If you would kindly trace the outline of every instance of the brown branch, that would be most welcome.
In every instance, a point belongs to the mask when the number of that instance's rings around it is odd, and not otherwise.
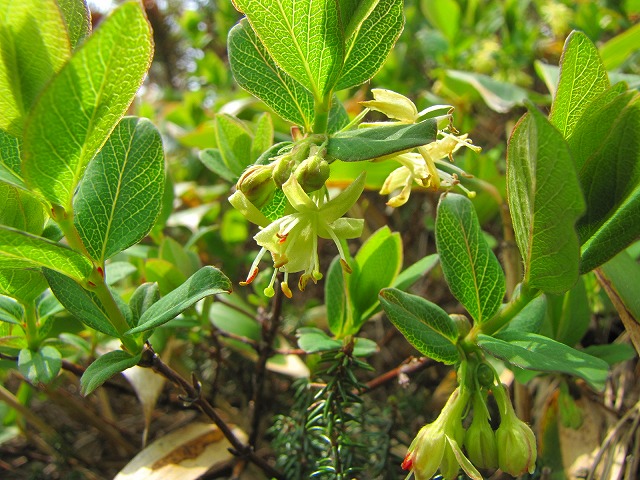
[[[423,357],[419,359],[414,359],[412,358],[404,362],[399,366],[371,380],[365,384],[366,388],[363,392],[369,392],[392,381],[401,375],[412,375],[424,369],[433,364],[433,360],[431,358]]]
[[[284,475],[273,467],[264,459],[256,454],[251,445],[243,443],[233,432],[229,426],[220,416],[213,407],[201,394],[200,385],[194,377],[191,382],[188,381],[178,373],[162,361],[149,344],[146,344],[139,366],[150,368],[157,373],[161,375],[175,385],[181,388],[187,396],[182,400],[196,407],[211,419],[220,430],[232,446],[232,452],[238,457],[247,459],[263,470],[270,478],[274,478],[278,480],[285,480]]]

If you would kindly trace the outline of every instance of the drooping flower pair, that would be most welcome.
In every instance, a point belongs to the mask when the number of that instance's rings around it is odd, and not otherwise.
[[[500,414],[500,426],[495,432],[491,427],[484,395],[480,389],[470,392],[468,388],[461,386],[454,391],[436,420],[422,428],[410,446],[402,465],[404,469],[411,470],[416,480],[429,480],[439,470],[444,479],[449,480],[456,479],[461,467],[471,479],[483,480],[476,467],[493,469],[498,468],[515,477],[527,472],[534,473],[537,455],[536,440],[531,428],[517,417],[503,384],[491,386]],[[473,419],[465,433],[462,420],[466,416],[471,397],[473,406]],[[467,455],[462,450],[463,445]]]
[[[318,246],[318,237],[333,240],[338,250],[344,269],[349,269],[341,240],[360,237],[365,222],[361,219],[343,217],[359,198],[364,188],[364,173],[358,176],[354,182],[333,199],[329,199],[320,190],[307,195],[294,174],[282,185],[282,190],[293,212],[272,222],[238,189],[229,199],[230,203],[249,220],[263,228],[254,237],[256,243],[262,247],[251,267],[248,277],[242,284],[250,284],[258,274],[258,264],[267,251],[272,255],[274,272],[269,286],[265,290],[265,294],[271,297],[274,293],[273,285],[278,272],[285,273],[281,288],[286,297],[291,297],[292,293],[288,283],[289,274],[303,272],[298,281],[298,288],[303,292],[309,280],[316,282],[323,277],[319,269]]]
[[[434,142],[418,147],[416,152],[403,153],[391,158],[402,165],[389,175],[379,193],[385,195],[398,191],[399,193],[391,197],[387,203],[391,207],[399,207],[408,201],[413,184],[437,190],[443,188],[451,188],[457,185],[471,197],[475,196],[475,192],[470,191],[460,184],[459,176],[468,176],[465,172],[449,163],[446,165],[448,170],[453,170],[453,174],[441,169],[445,164],[442,160],[446,158],[453,163],[452,154],[464,146],[478,152],[481,148],[473,145],[467,134],[458,136],[456,130],[450,124],[451,115],[447,114],[443,118],[446,127],[438,131],[438,137]],[[415,123],[424,115],[435,109],[447,108],[447,106],[436,106],[419,113],[413,102],[405,96],[389,90],[381,89],[371,89],[375,100],[360,102],[366,107],[380,112],[401,123]]]

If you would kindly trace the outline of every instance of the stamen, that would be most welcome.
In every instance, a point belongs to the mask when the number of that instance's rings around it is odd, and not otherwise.
[[[336,246],[339,252],[340,258],[341,263],[344,271],[351,273],[352,271],[348,264],[346,260],[346,256],[343,249],[340,241],[331,227],[327,224],[326,229],[330,235]]]
[[[302,293],[305,289],[309,279],[309,275],[305,273],[306,274],[302,274],[299,278],[298,284],[298,288]]]
[[[241,286],[245,286],[251,283],[255,279],[259,272],[258,265],[267,250],[263,247],[259,252],[252,264],[250,268],[250,272],[247,278],[244,282],[239,282]]]
[[[284,254],[271,253],[274,261],[274,268],[278,269],[282,267],[288,263],[288,257]]]
[[[270,298],[274,296],[275,294],[274,285],[278,271],[278,269],[274,269],[269,285],[265,288],[263,292],[266,296]]]
[[[292,298],[292,292],[288,285],[288,279],[289,273],[285,271],[284,276],[284,280],[281,284],[281,289],[284,295],[288,298]]]

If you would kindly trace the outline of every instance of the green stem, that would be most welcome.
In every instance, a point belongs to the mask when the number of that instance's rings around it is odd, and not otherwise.
[[[323,134],[327,132],[328,123],[328,119],[331,103],[331,93],[329,93],[320,101],[316,98],[314,106],[315,112],[313,130],[313,134]]]
[[[68,211],[59,205],[52,205],[52,217],[60,227],[68,243],[69,247],[81,253],[89,259],[95,264],[95,262],[88,252],[75,226],[73,218],[73,211]]]
[[[473,341],[480,332],[487,335],[492,335],[499,330],[515,317],[519,312],[542,292],[538,289],[533,289],[522,283],[520,290],[515,293],[511,300],[490,319],[485,323],[474,326],[469,334],[469,338]]]
[[[93,263],[94,267],[93,271],[87,280],[90,290],[96,294],[105,310],[108,319],[117,332],[122,343],[125,349],[134,355],[139,352],[142,345],[137,343],[134,338],[124,335],[131,328],[128,324],[121,311],[115,301],[111,292],[105,282],[104,273],[104,262],[98,265],[96,261],[91,256],[85,246],[77,230],[73,220],[73,210],[66,211],[61,205],[52,205],[52,218],[58,223],[66,239],[69,246],[86,257]]]
[[[110,290],[102,277],[100,281],[96,283],[93,291],[98,297],[105,310],[107,317],[118,333],[121,341],[124,347],[129,353],[136,354],[141,350],[142,345],[138,344],[134,338],[124,334],[132,327],[130,327],[120,309],[116,303]]]
[[[34,303],[30,302],[31,303],[23,305],[25,313],[25,321],[26,327],[25,332],[28,345],[29,349],[33,351],[37,351],[39,346],[37,315],[36,309]]]

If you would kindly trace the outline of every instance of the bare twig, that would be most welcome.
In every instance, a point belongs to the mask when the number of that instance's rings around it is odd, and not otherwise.
[[[366,386],[365,392],[369,392],[394,380],[401,375],[412,375],[424,369],[433,364],[433,360],[429,358],[423,357],[419,359],[411,358],[405,361],[399,366],[371,380],[365,384]]]
[[[151,346],[147,344],[144,350],[139,366],[150,368],[183,390],[186,395],[183,400],[199,409],[212,420],[232,446],[232,450],[234,454],[241,458],[245,458],[263,470],[270,478],[274,478],[278,480],[284,480],[285,478],[282,473],[277,470],[264,459],[256,454],[251,445],[245,444],[234,434],[232,430],[216,411],[213,407],[201,394],[200,385],[194,377],[191,382],[188,381],[178,373],[162,361],[160,357],[156,354]]]

